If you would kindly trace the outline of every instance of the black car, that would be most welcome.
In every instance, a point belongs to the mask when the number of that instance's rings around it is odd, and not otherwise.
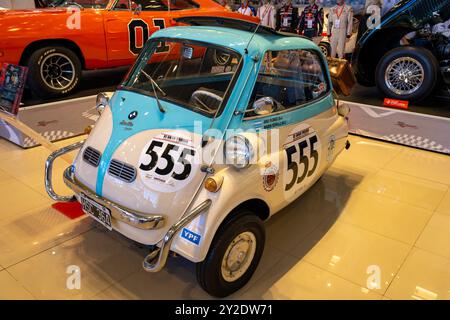
[[[366,86],[376,85],[386,96],[398,99],[416,101],[425,99],[436,87],[442,87],[448,91],[450,87],[450,43],[447,32],[434,32],[435,26],[449,27],[448,21],[450,17],[450,0],[401,0],[388,11],[377,28],[366,31],[361,37],[356,46],[352,61],[356,77],[359,83]]]

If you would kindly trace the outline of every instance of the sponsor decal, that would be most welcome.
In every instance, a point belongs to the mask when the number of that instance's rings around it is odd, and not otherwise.
[[[273,190],[276,186],[279,178],[279,172],[278,167],[270,162],[265,163],[265,168],[263,176],[263,187],[265,191],[269,192]]]
[[[38,121],[37,126],[40,127],[45,127],[50,124],[54,124],[58,123],[58,120],[52,120],[50,121]]]
[[[405,100],[399,100],[395,99],[385,98],[384,101],[384,106],[396,108],[408,110],[409,102]]]
[[[284,120],[282,116],[277,116],[275,117],[264,120],[263,119],[262,127],[263,125],[263,129],[270,129],[283,126],[287,124],[286,120]]]
[[[418,129],[418,127],[414,125],[410,125],[401,121],[396,121],[398,122],[394,124],[397,125],[401,127],[402,128],[407,128]]]
[[[186,228],[183,228],[181,235],[181,237],[192,243],[198,246],[201,240],[201,235],[198,234],[193,232]]]

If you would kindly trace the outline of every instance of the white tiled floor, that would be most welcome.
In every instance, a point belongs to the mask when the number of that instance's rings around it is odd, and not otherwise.
[[[351,149],[344,152],[320,181],[303,196],[267,222],[267,245],[261,262],[250,283],[229,298],[237,299],[450,299],[450,157],[353,136]],[[117,234],[103,230],[86,217],[70,220],[50,207],[52,203],[46,195],[43,184],[43,164],[49,152],[40,147],[24,151],[0,139],[0,191],[2,203],[0,211],[0,299],[196,299],[209,297],[197,284],[195,278],[195,266],[182,258],[170,258],[167,267],[158,274],[148,274],[141,269],[141,262],[147,251]],[[67,290],[70,266],[79,266],[81,274],[81,289]],[[381,279],[380,288],[369,286],[374,273],[380,272]],[[55,169],[55,177],[59,178],[66,163],[60,159]],[[60,180],[55,186],[59,192],[69,192]],[[60,146],[76,141],[80,138],[58,142]]]

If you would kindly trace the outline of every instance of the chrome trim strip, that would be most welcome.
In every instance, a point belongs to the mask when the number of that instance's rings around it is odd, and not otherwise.
[[[68,187],[74,191],[78,195],[82,193],[89,198],[109,209],[111,212],[112,217],[136,228],[146,230],[163,228],[165,218],[161,215],[145,215],[144,213],[134,212],[115,203],[97,195],[88,188],[78,181],[76,179],[74,175],[74,167],[70,166],[65,170],[63,175],[64,181]]]
[[[207,199],[192,210],[186,215],[173,225],[167,232],[163,238],[158,244],[161,247],[157,247],[152,251],[144,258],[143,265],[144,270],[148,272],[158,272],[165,266],[171,245],[175,235],[185,226],[189,223],[200,214],[209,209],[212,203],[211,199]]]
[[[62,155],[82,147],[84,143],[84,140],[79,142],[69,145],[51,153],[47,159],[45,165],[45,175],[44,177],[45,181],[45,185],[46,191],[51,198],[56,201],[63,202],[69,202],[77,200],[74,196],[61,196],[55,193],[53,188],[52,181],[52,174],[53,164],[56,159]]]

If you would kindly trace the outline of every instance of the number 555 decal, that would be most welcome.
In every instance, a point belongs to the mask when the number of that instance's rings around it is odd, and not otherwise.
[[[139,159],[139,171],[142,182],[151,188],[163,192],[173,192],[179,190],[191,181],[197,169],[197,165],[194,159],[196,152],[191,143],[190,139],[180,136],[176,136],[172,134],[164,134],[156,136],[143,149]]]
[[[299,185],[308,178],[313,176],[318,166],[320,145],[318,138],[315,132],[309,132],[313,129],[309,127],[291,135],[292,141],[286,146],[285,150],[287,162],[286,180],[285,191],[291,190],[294,186]],[[289,179],[289,171],[292,177],[293,178]]]
[[[129,51],[135,55],[139,54],[150,35],[149,30],[149,26],[145,20],[139,19],[132,19],[128,25],[129,43]],[[166,27],[164,18],[152,18],[153,27],[160,29],[164,29]],[[171,48],[165,42],[161,42],[157,49],[156,48],[156,53],[168,52]],[[142,38],[138,40],[137,30],[141,30],[141,36]],[[140,45],[137,44],[140,43]]]

